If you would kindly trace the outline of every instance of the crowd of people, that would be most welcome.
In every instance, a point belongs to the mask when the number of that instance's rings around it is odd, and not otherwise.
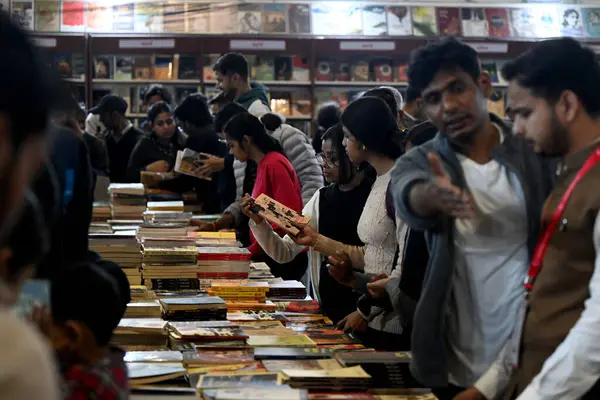
[[[200,230],[236,229],[255,261],[265,261],[277,277],[304,280],[326,315],[376,350],[412,350],[411,372],[441,400],[514,399],[600,399],[600,194],[594,188],[600,177],[600,68],[593,52],[571,38],[545,40],[503,67],[502,74],[508,83],[506,120],[488,112],[487,101],[493,86],[474,49],[451,36],[412,52],[405,99],[395,88],[382,86],[367,91],[343,109],[329,102],[318,111],[313,140],[270,111],[265,88],[249,81],[247,60],[235,52],[222,56],[214,66],[221,94],[209,101],[201,94],[191,94],[175,107],[167,90],[156,86],[147,92],[148,118],[138,129],[126,119],[127,103],[119,96],[107,95],[87,115],[44,67],[28,36],[0,12],[0,48],[4,55],[0,77],[0,278],[0,392],[5,399],[120,399],[129,397],[123,353],[108,343],[130,300],[129,282],[119,267],[88,250],[87,239],[97,176],[105,176],[112,182],[139,182],[144,172],[172,173],[178,150],[189,148],[201,154],[196,171],[212,181],[176,174],[158,182],[158,187],[173,192],[195,191],[205,212],[223,214],[216,223],[197,223]],[[292,237],[254,212],[253,199],[263,193],[311,219]],[[24,281],[36,276],[51,281],[51,309],[35,309],[26,322],[10,312]]]

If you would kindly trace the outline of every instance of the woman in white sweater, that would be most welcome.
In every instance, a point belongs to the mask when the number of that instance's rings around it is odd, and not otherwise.
[[[341,125],[337,125],[328,130],[323,137],[322,154],[323,168],[326,179],[330,184],[319,189],[306,204],[302,214],[310,219],[310,224],[317,232],[346,244],[362,246],[357,230],[358,221],[372,186],[373,179],[368,178],[351,163],[343,147],[344,133]],[[349,288],[335,281],[329,274],[326,267],[326,256],[310,248],[309,253],[309,277],[313,295],[318,299],[322,312],[336,323],[355,310],[359,295]],[[267,254],[280,264],[288,263],[307,247],[296,244],[289,235],[281,237],[259,216],[251,212],[245,207],[245,211],[251,219],[250,227],[257,241]]]

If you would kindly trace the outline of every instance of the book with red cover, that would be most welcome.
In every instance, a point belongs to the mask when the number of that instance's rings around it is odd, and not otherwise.
[[[461,36],[461,23],[460,12],[459,8],[449,7],[438,7],[436,9],[438,24],[440,35],[445,36]]]
[[[510,28],[508,20],[508,11],[504,8],[486,8],[485,12],[488,23],[490,37],[505,38],[510,37]]]
[[[223,261],[250,261],[251,257],[251,253],[245,248],[223,247],[202,247],[198,249],[198,260]]]
[[[373,68],[376,82],[393,82],[393,69],[390,61],[383,61],[379,60],[373,62]]]
[[[398,82],[408,82],[407,71],[408,73],[408,64],[404,63],[400,64],[398,64],[396,68],[396,75],[395,80]]]
[[[317,60],[316,67],[314,72],[316,81],[330,81],[334,80],[334,72],[335,66],[333,62],[329,60]]]
[[[350,81],[350,63],[341,61],[336,63],[335,77],[335,81]]]

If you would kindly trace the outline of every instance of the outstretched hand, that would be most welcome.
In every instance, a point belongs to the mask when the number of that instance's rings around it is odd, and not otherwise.
[[[252,208],[254,205],[254,200],[249,194],[245,194],[240,203],[241,209],[243,213],[247,216],[256,224],[260,224],[264,221],[263,217],[253,211]]]
[[[353,271],[352,262],[348,255],[344,252],[338,251],[335,256],[329,256],[328,259],[329,263],[327,264],[327,268],[330,275],[338,282],[344,285],[352,287],[356,279],[356,273]]]

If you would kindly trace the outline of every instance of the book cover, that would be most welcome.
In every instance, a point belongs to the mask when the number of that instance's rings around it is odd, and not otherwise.
[[[289,31],[293,34],[311,34],[311,26],[310,21],[311,9],[310,5],[306,4],[288,4]]]
[[[61,12],[61,26],[60,30],[63,32],[82,32],[85,28],[85,2],[79,1],[63,0],[61,4],[62,5]]]
[[[286,14],[287,6],[286,4],[264,4],[263,20],[264,32],[269,34],[286,33],[288,29],[287,26],[287,18]]]
[[[170,55],[159,55],[155,56],[154,69],[154,79],[159,80],[169,80],[174,79],[173,70],[174,72],[173,65],[174,57]]]
[[[313,35],[358,35],[362,34],[362,8],[360,4],[348,2],[315,2],[311,4],[312,23]]]
[[[291,111],[291,115],[297,117],[311,117],[311,96],[308,91],[304,90],[305,91],[296,91],[292,92],[291,97],[291,105],[290,103]]]
[[[150,79],[152,75],[152,56],[135,56],[134,61],[134,79]]]
[[[438,32],[435,11],[435,7],[411,7],[412,13],[413,34],[416,36],[436,36]]]
[[[98,57],[94,57],[94,79],[112,79],[112,67],[113,61],[112,57],[96,56]]]
[[[88,31],[103,32],[110,32],[112,29],[112,8],[105,5],[107,3],[98,1],[96,2],[89,2],[87,5],[86,22],[87,20],[86,26]]]
[[[127,363],[145,362],[160,363],[181,363],[183,359],[182,353],[178,351],[127,351],[124,360]]]
[[[161,33],[163,30],[163,10],[162,3],[158,3],[136,2],[134,12],[134,28],[136,33]]]
[[[255,387],[266,388],[280,385],[280,377],[278,373],[254,373],[252,374],[244,373],[221,375],[208,374],[201,376],[196,389],[202,394],[204,390],[211,389],[245,387]]]
[[[83,54],[74,54],[72,57],[72,67],[73,73],[72,77],[78,79],[85,79],[85,58]]]
[[[510,28],[508,20],[508,13],[507,9],[503,8],[485,8],[486,18],[488,22],[489,34],[490,37],[503,38],[510,37]]]
[[[534,14],[536,19],[535,26],[536,24],[535,31],[536,37],[541,38],[549,38],[556,37],[560,36],[561,29],[560,24],[563,18],[559,18],[558,11],[555,7],[541,7],[535,9]]]
[[[436,9],[438,24],[440,35],[447,36],[461,36],[461,20],[460,9],[455,7],[438,7]]]
[[[263,194],[262,194],[253,201],[253,209],[260,215],[268,221],[278,226],[283,229],[288,233],[292,235],[298,235],[300,231],[295,224],[308,224],[310,219],[301,215],[288,207]]]
[[[220,2],[211,4],[211,8],[209,16],[210,33],[238,33],[238,18],[237,20],[238,10],[235,2],[228,2],[222,1]]]
[[[334,77],[335,65],[333,61],[329,60],[317,60],[316,67],[314,72],[316,81],[333,81]]]
[[[487,19],[486,20],[483,8],[461,8],[462,32],[463,36],[468,37],[487,37],[489,32]]]
[[[200,352],[184,352],[183,357],[184,365],[195,365],[230,364],[251,363],[255,362],[253,353],[247,350],[206,350],[204,349]]]
[[[174,168],[174,171],[179,173],[198,178],[205,180],[212,180],[211,176],[205,176],[197,173],[196,171],[199,167],[203,165],[202,160],[202,156],[198,153],[188,148],[178,151]]]
[[[309,68],[308,63],[308,58],[304,56],[293,56],[292,75],[292,80],[299,82],[306,82],[310,80]]]
[[[117,80],[126,80],[124,81],[132,80],[133,74],[133,70],[134,56],[115,56],[115,66],[114,79]]]
[[[191,3],[191,2],[186,5],[187,7],[185,15],[185,31],[188,33],[194,33],[203,34],[210,33],[210,4],[196,3]]]
[[[280,372],[286,369],[319,370],[339,369],[342,368],[339,362],[334,359],[309,359],[305,360],[300,359],[296,360],[263,360],[262,362],[265,368],[269,372]]]
[[[59,73],[61,78],[71,78],[73,75],[72,58],[70,54],[58,54],[54,56],[54,64]]]
[[[212,390],[204,390],[203,393],[204,399],[209,400],[248,400],[252,399],[271,400],[307,400],[307,394],[305,390],[297,389],[293,389],[287,386],[282,385],[269,388],[261,388],[257,387],[247,388],[232,388]]]
[[[583,22],[584,20],[582,7],[569,4],[558,8],[561,34],[562,36],[579,37],[585,37],[586,33]]]
[[[275,80],[282,81],[287,81],[291,80],[292,76],[292,58],[288,56],[275,57],[274,62]]]
[[[275,67],[274,66],[274,58],[266,56],[257,56],[255,60],[254,69],[254,76],[257,81],[269,81],[274,80]]]
[[[593,38],[597,38],[600,37],[600,8],[585,8],[584,11],[584,17],[585,25],[588,35]]]
[[[412,35],[412,24],[410,11],[409,7],[405,6],[386,6],[387,14],[387,24],[388,34],[392,36],[407,36]]]
[[[314,342],[318,345],[359,344],[361,343],[355,338],[353,338],[346,334],[342,331],[334,330],[309,330],[304,333]]]
[[[197,62],[197,57],[190,55],[180,55],[179,62],[179,68],[178,75],[179,79],[199,79],[198,69]],[[194,89],[192,92],[196,92]]]
[[[35,9],[35,27],[36,31],[47,32],[58,32],[60,29],[60,9],[58,0],[40,0],[36,2]]]
[[[482,61],[481,64],[481,69],[489,74],[491,82],[494,83],[499,83],[499,76],[498,69],[495,61]]]
[[[518,38],[536,38],[536,33],[535,29],[536,19],[532,9],[528,8],[509,8],[509,15],[511,31],[511,37]]]
[[[331,359],[335,354],[333,350],[322,348],[295,348],[273,347],[259,347],[254,350],[254,358],[257,360],[293,360],[316,359]]]
[[[351,77],[351,81],[360,82],[365,82],[369,81],[369,62],[361,60],[356,62],[352,64],[350,73]]]
[[[244,4],[239,4],[237,13],[238,29],[238,33],[255,34],[262,33],[263,29],[262,10],[261,4],[256,4],[246,3]]]
[[[185,4],[181,1],[170,1],[164,4],[163,19],[163,32],[168,33],[181,33],[185,32]]]
[[[338,61],[336,64],[335,75],[334,77],[335,81],[350,81],[350,63],[345,61]]]
[[[213,341],[218,340],[241,340],[249,338],[240,328],[232,328],[208,327],[204,328],[189,326],[175,327],[174,330],[181,338],[199,340],[209,340]]]
[[[248,345],[254,347],[316,347],[316,343],[312,340],[306,335],[286,336],[287,337],[275,336],[254,336],[250,337],[247,341]]]
[[[148,363],[138,362],[136,363],[127,363],[127,375],[132,385],[138,385],[155,383],[167,381],[171,379],[178,378],[185,376],[186,370],[181,363]]]
[[[134,32],[134,3],[127,3],[125,4],[117,5],[113,7],[113,30],[120,32]]]
[[[25,30],[34,30],[34,19],[33,2],[28,0],[24,1],[20,0],[13,0],[12,3],[11,10],[12,20],[20,27]]]
[[[387,33],[386,6],[377,5],[364,5],[362,12],[362,21],[363,35],[370,35],[377,36],[386,35]]]

